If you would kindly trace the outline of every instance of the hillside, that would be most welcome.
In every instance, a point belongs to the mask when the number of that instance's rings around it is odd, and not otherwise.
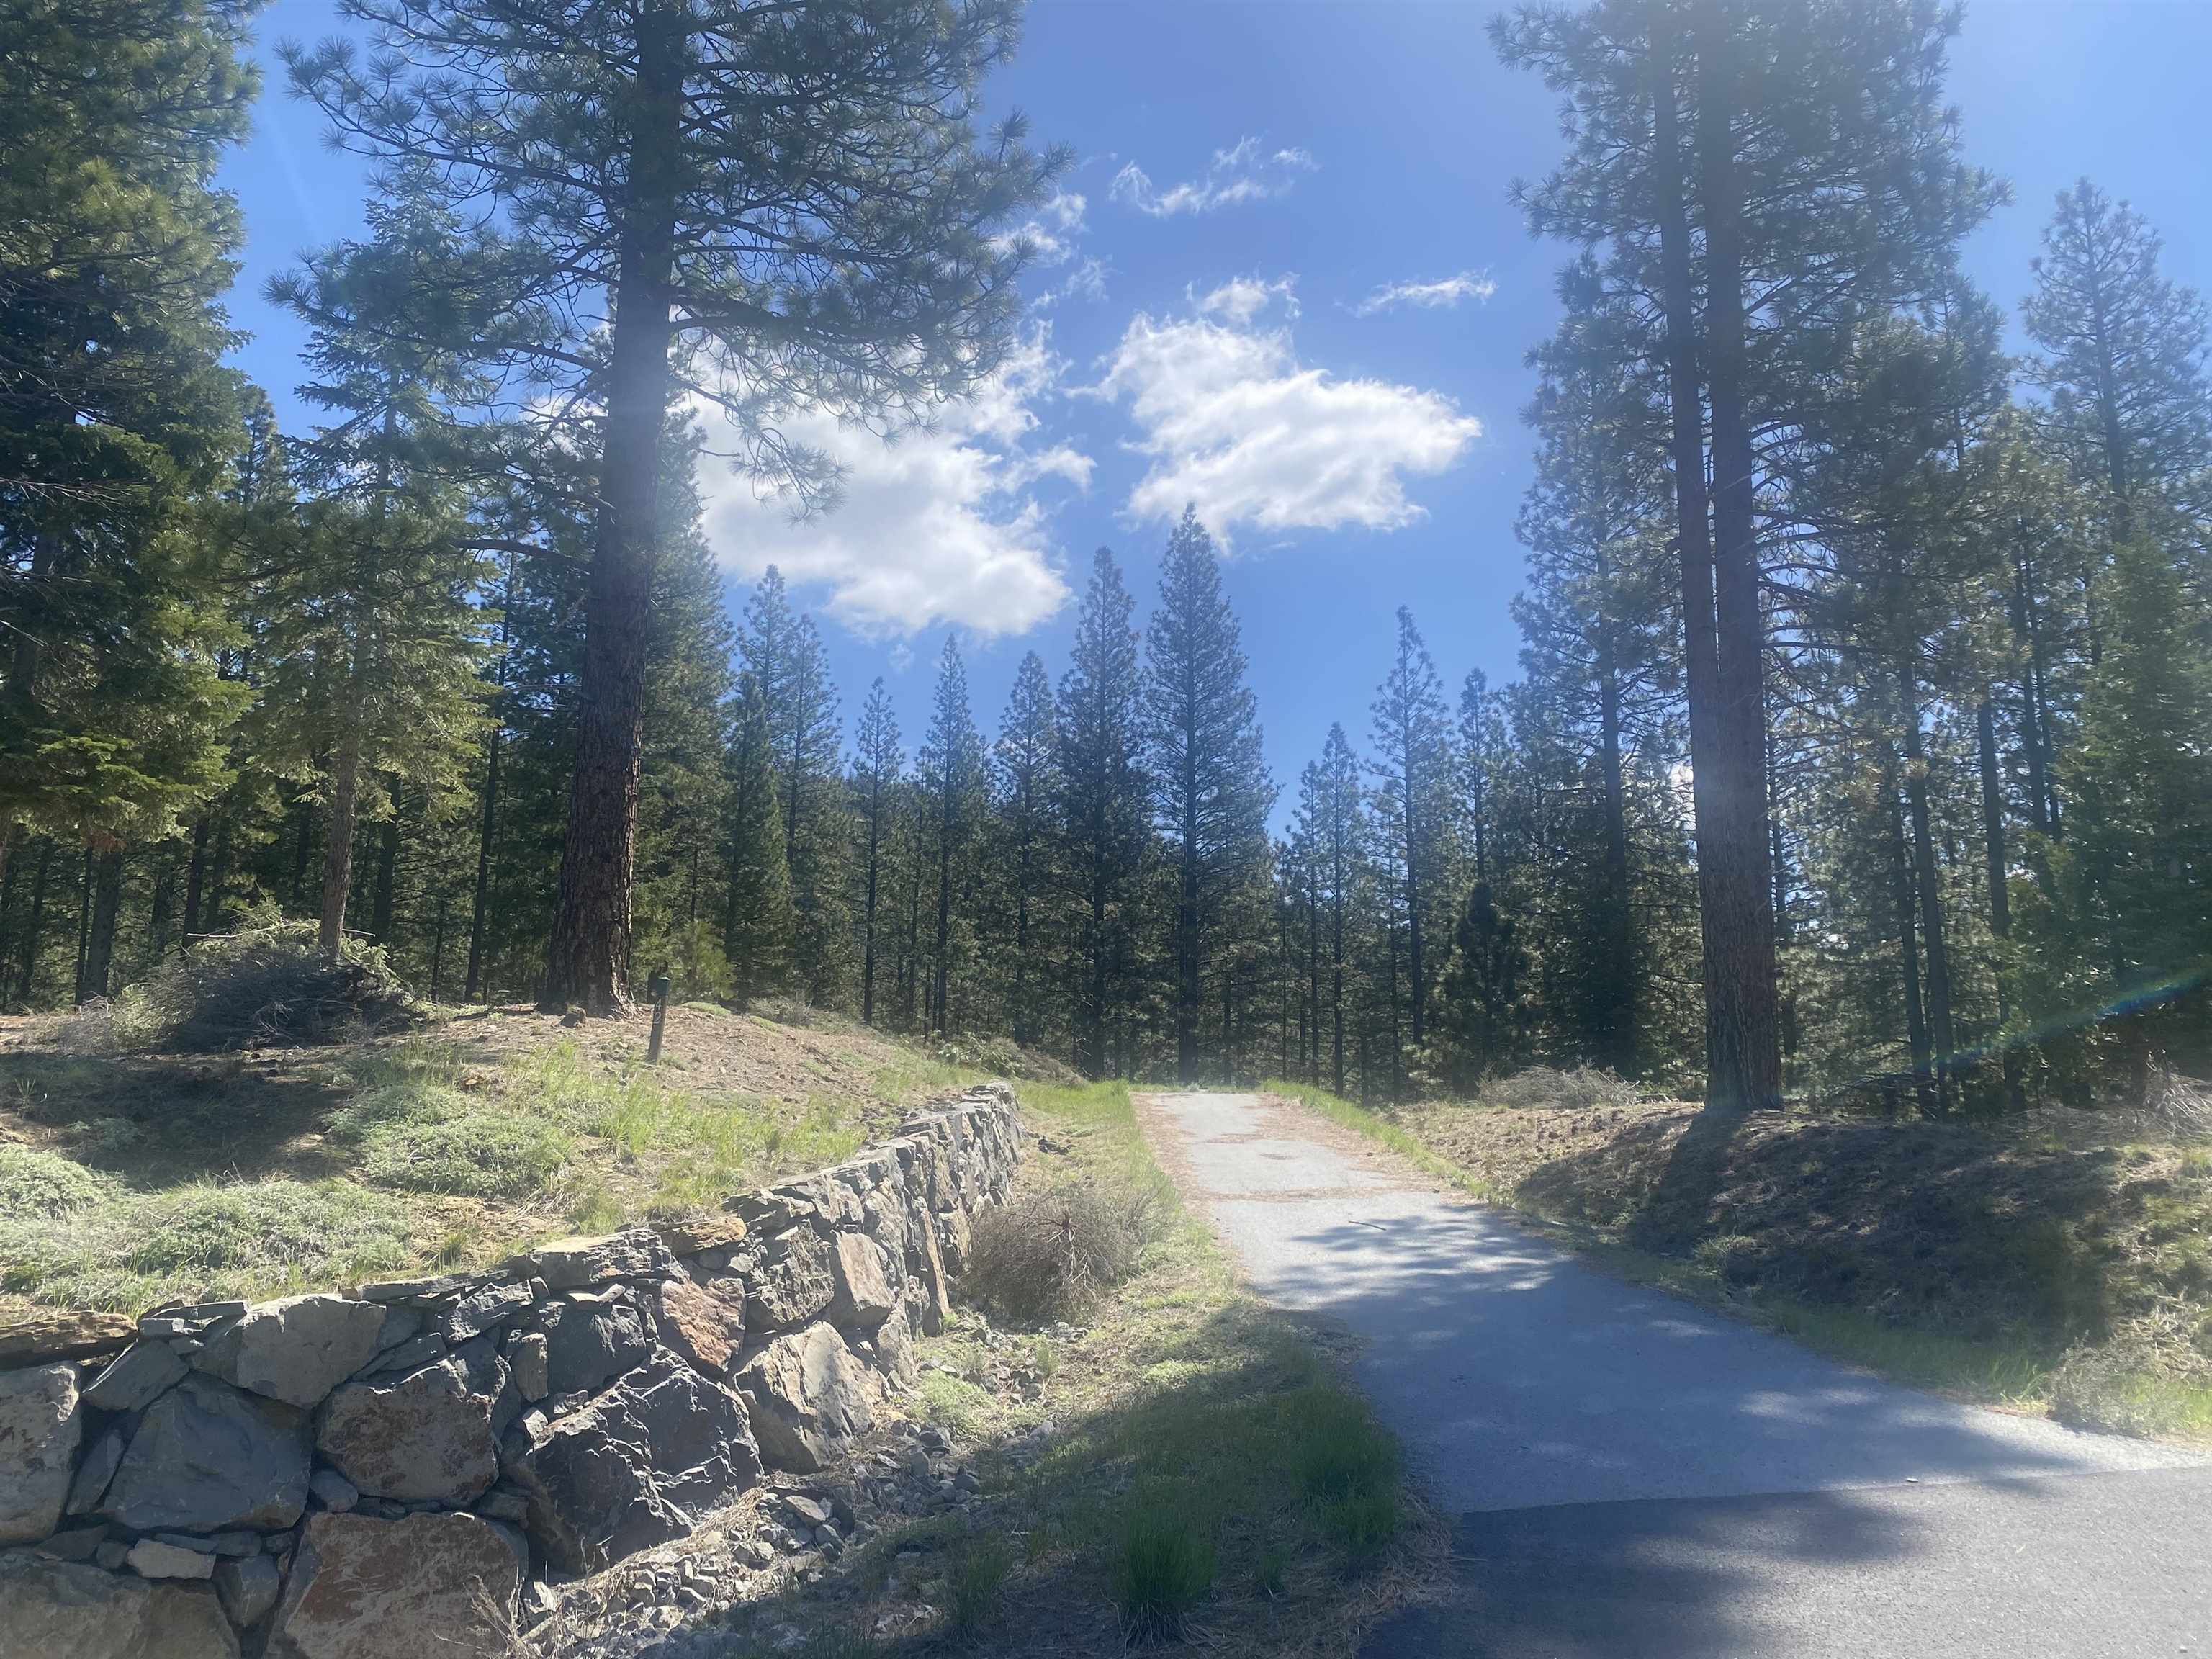
[[[245,1297],[490,1261],[544,1235],[697,1212],[785,1172],[837,1160],[920,1102],[967,1076],[958,1066],[839,1018],[801,1026],[702,1004],[671,1008],[661,1062],[646,1066],[644,1021],[568,1025],[526,1008],[437,1012],[412,1031],[331,1047],[200,1054],[68,1054],[63,1021],[0,1019],[0,1322],[34,1303],[134,1311],[163,1300]]]

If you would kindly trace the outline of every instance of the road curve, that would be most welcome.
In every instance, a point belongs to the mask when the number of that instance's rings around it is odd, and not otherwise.
[[[1162,1093],[1139,1096],[1148,1134],[1188,1200],[1212,1218],[1256,1292],[1283,1307],[1328,1316],[1359,1339],[1358,1376],[1436,1502],[1456,1517],[1457,1584],[1449,1605],[1407,1614],[1377,1634],[1369,1653],[1540,1659],[1718,1659],[1718,1656],[2091,1656],[2212,1655],[2212,1471],[2194,1454],[1975,1408],[1878,1381],[1769,1334],[1597,1273],[1300,1106],[1245,1093]]]

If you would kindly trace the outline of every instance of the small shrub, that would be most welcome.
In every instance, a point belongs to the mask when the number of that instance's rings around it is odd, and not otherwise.
[[[2051,1416],[2075,1427],[2147,1437],[2171,1434],[2186,1428],[2198,1428],[2212,1399],[2212,1364],[2196,1351],[2177,1320],[2154,1318],[2118,1333],[2102,1345],[2080,1344],[2069,1350],[2049,1378],[2045,1391]]]
[[[1031,1191],[975,1218],[967,1278],[970,1294],[1010,1319],[1031,1321],[1070,1316],[1137,1273],[1147,1247],[1166,1235],[1169,1212],[1156,1187],[1138,1182],[1092,1180]]]
[[[0,1144],[0,1218],[16,1220],[63,1217],[118,1195],[122,1189],[112,1176],[88,1169],[59,1154],[18,1144]]]
[[[1565,1072],[1539,1065],[1482,1086],[1481,1096],[1486,1103],[1510,1108],[1585,1110],[1603,1107],[1624,1107],[1635,1104],[1638,1097],[1635,1085],[1609,1072],[1584,1066]]]
[[[1002,1540],[995,1536],[975,1540],[961,1552],[950,1570],[948,1586],[947,1627],[950,1633],[961,1640],[973,1639],[995,1624],[1004,1609],[1004,1583],[1012,1565],[1011,1551]]]
[[[1115,1595],[1124,1639],[1132,1644],[1173,1639],[1182,1635],[1187,1617],[1209,1591],[1217,1569],[1212,1539],[1188,1516],[1156,1506],[1138,1510],[1129,1520],[1116,1565]]]
[[[161,964],[148,980],[113,999],[89,1005],[60,1026],[57,1041],[66,1053],[109,1053],[148,1046],[187,1052],[218,1051],[264,1044],[302,1045],[345,1041],[412,1017],[412,1002],[379,948],[346,941],[338,963],[327,962],[318,949],[313,925],[284,921],[272,912],[258,915],[232,933],[199,940]]]

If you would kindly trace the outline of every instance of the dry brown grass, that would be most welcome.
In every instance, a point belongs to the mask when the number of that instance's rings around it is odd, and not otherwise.
[[[1679,1102],[1559,1110],[1425,1104],[1393,1114],[1394,1126],[1462,1171],[1470,1187],[1609,1243],[1696,1269],[1722,1297],[1769,1308],[1800,1333],[1916,1377],[2062,1409],[2075,1420],[2142,1431],[2212,1432],[2212,1152],[2185,1143],[2126,1140],[2086,1115],[2002,1127],[1796,1112],[1717,1121]]]

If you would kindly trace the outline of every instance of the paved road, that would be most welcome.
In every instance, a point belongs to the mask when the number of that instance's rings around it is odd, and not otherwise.
[[[1361,1339],[1358,1376],[1435,1498],[1456,1522],[1457,1584],[1450,1605],[1406,1615],[1376,1634],[1368,1654],[1501,1659],[1733,1659],[1736,1656],[2126,1659],[2212,1651],[2212,1467],[2173,1449],[1977,1409],[1879,1382],[1767,1334],[1595,1273],[1480,1206],[1439,1195],[1419,1173],[1302,1109],[1248,1094],[1143,1096],[1149,1130],[1188,1196],[1210,1212],[1257,1291],[1284,1306],[1328,1315]]]

